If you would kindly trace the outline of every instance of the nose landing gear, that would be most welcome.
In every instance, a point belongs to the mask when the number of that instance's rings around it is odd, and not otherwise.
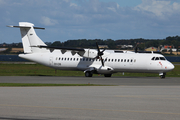
[[[166,74],[167,73],[161,73],[159,74],[161,79],[164,79]]]

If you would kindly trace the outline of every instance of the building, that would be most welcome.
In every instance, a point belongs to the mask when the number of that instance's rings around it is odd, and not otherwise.
[[[100,49],[104,48],[108,48],[108,46],[106,45],[98,45]]]
[[[118,48],[125,49],[132,49],[133,47],[133,45],[117,45]]]
[[[150,47],[146,49],[144,50],[146,51],[158,51],[158,48],[154,47]]]
[[[173,47],[175,46],[165,45],[161,48],[160,52],[161,51],[162,52],[164,50],[168,52],[173,51],[171,52],[176,52],[178,50],[175,48]]]

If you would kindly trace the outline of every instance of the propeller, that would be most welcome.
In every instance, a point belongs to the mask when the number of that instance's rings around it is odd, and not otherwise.
[[[96,58],[100,59],[102,64],[102,66],[104,66],[104,62],[102,58],[102,54],[103,55],[105,54],[103,53],[105,50],[104,48],[101,52],[100,50],[97,42],[96,41],[96,45],[98,52]]]
[[[138,51],[138,45],[137,43],[134,49],[135,53],[139,52]]]

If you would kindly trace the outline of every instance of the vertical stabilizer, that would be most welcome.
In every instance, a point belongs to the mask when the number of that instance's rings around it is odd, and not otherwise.
[[[24,53],[32,53],[41,52],[41,49],[35,46],[46,46],[46,45],[36,34],[34,29],[45,29],[43,28],[34,27],[34,24],[26,22],[19,22],[19,26],[10,26],[8,27],[13,27],[20,28],[20,29],[22,40],[23,45]]]

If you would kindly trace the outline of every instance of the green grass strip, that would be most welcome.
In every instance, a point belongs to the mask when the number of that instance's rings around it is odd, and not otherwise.
[[[52,68],[47,67],[39,64],[1,64],[0,62],[0,76],[84,76],[84,72],[82,71],[72,71],[60,70],[56,70]],[[134,76],[143,77],[157,77],[159,76],[158,73],[131,73],[125,72],[124,74],[121,72],[117,73],[112,75],[115,76],[131,76],[136,77]],[[180,62],[175,62],[175,69],[167,73],[166,77],[180,77]],[[93,74],[93,76],[101,76],[99,75]]]
[[[89,84],[48,84],[34,83],[0,83],[0,87],[46,87],[50,86],[48,87],[55,86],[109,86],[107,85],[103,85]]]

